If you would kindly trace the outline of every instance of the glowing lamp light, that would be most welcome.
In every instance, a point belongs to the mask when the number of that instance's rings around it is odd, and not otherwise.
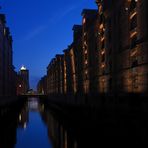
[[[22,65],[21,70],[26,70],[26,68],[27,67],[23,66]]]
[[[83,24],[87,23],[86,22],[86,19],[84,17],[83,19]]]

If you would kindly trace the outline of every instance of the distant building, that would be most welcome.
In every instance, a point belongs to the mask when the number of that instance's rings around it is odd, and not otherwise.
[[[64,86],[66,89],[66,94],[71,94],[76,93],[77,89],[76,87],[77,83],[76,80],[75,65],[75,58],[73,45],[72,43],[69,47],[68,45],[68,48],[64,50],[64,81],[65,79],[64,84],[65,82]]]
[[[38,82],[37,87],[37,92],[40,94],[45,94],[46,96],[47,92],[47,76],[43,76],[45,77],[42,77],[40,81]]]
[[[64,69],[63,63],[64,65],[63,60],[63,55],[56,55],[56,56],[50,63],[47,68],[47,93],[50,94],[63,94],[64,90],[64,75],[63,71],[64,73],[63,67]]]
[[[29,90],[29,70],[26,69],[26,67],[22,66],[19,72],[18,71],[17,82],[17,95],[26,94]]]

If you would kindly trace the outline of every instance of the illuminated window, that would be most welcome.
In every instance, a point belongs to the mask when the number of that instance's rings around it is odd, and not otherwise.
[[[84,53],[87,54],[88,53],[86,49]]]
[[[102,11],[102,5],[100,5],[99,8],[99,12],[101,15]]]
[[[83,19],[83,24],[87,23],[86,22],[86,19],[84,17]]]

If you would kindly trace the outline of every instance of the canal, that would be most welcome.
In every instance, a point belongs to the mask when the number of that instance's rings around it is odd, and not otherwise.
[[[84,109],[82,110],[77,109],[73,110],[69,109],[69,113],[65,112],[61,110],[54,109],[44,103],[41,103],[38,98],[28,98],[28,101],[22,105],[9,110],[9,108],[2,110],[0,116],[0,148],[82,148],[86,147],[92,148],[99,147],[103,144],[104,146],[111,145],[124,145],[130,144],[133,146],[134,144],[138,145],[139,144],[147,143],[148,131],[148,119],[147,113],[143,113],[138,110],[133,110],[126,112],[128,113],[116,111],[110,112],[112,111],[98,110],[93,110],[89,111]],[[5,114],[6,110],[9,112]]]

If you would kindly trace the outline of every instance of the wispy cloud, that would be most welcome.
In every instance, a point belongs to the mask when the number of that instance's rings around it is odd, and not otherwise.
[[[50,20],[47,21],[46,24],[42,24],[38,26],[33,29],[28,33],[26,34],[23,40],[26,41],[28,41],[39,35],[47,29],[48,29],[50,24],[55,24],[59,22],[60,21],[70,13],[79,7],[78,5],[74,5],[70,6],[66,9],[64,11],[60,11],[53,15],[50,19]]]
[[[42,25],[38,26],[29,32],[29,33],[25,35],[24,40],[27,41],[33,38],[38,35],[44,31],[48,28],[48,27],[47,23],[46,25]]]
[[[61,13],[58,18],[58,20],[60,20],[73,11],[79,7],[80,6],[75,5],[77,6],[71,6],[66,9],[62,12]]]

